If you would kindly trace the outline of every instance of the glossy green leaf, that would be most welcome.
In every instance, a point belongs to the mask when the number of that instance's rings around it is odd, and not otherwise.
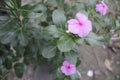
[[[36,4],[35,9],[34,7],[33,11],[36,12],[40,13],[40,11],[43,12],[47,11],[47,9],[45,5],[41,4]]]
[[[76,72],[75,74],[74,74],[70,76],[71,78],[71,80],[80,80],[80,78]]]
[[[47,5],[52,6],[57,4],[57,1],[55,0],[48,0],[47,3]]]
[[[85,37],[85,41],[89,44],[93,46],[97,45],[95,46],[102,46],[100,45],[104,43],[102,42],[103,40],[103,36],[96,35],[95,33],[90,33],[87,37],[86,39]]]
[[[25,69],[25,65],[22,63],[16,63],[14,66],[15,74],[16,72],[17,77],[21,78],[23,75]]]
[[[12,61],[8,59],[5,59],[4,63],[3,63],[5,67],[5,68],[10,69],[12,68]]]
[[[54,10],[52,16],[53,23],[59,26],[64,25],[66,22],[66,18],[64,14],[64,11],[57,9],[59,10]]]
[[[80,38],[76,40],[76,43],[79,44],[85,44],[85,43],[84,39]]]
[[[46,46],[42,51],[42,56],[45,58],[51,58],[55,56],[57,51],[56,46]]]
[[[26,36],[26,34],[25,36],[22,32],[18,34],[18,38],[20,45],[25,46],[28,44],[28,40]]]
[[[51,25],[46,28],[47,33],[51,35],[56,38],[57,38],[61,35],[60,34],[57,27],[55,25]]]
[[[22,1],[20,0],[16,0],[17,6],[19,8],[21,8],[21,5]]]
[[[9,32],[3,35],[5,36],[2,36],[1,41],[3,44],[9,44],[13,42],[14,42],[16,35],[16,33],[14,32]]]
[[[42,16],[44,12],[45,13],[47,10],[47,8],[42,4],[36,4],[38,5],[33,5],[33,8],[29,10],[27,11],[29,11],[28,16],[30,18],[36,18]],[[31,5],[31,7],[32,7],[32,6]]]
[[[1,57],[0,58],[0,65],[1,65],[3,61]]]
[[[67,52],[71,50],[75,45],[75,43],[72,39],[72,38],[67,36],[64,36],[60,37],[60,38],[58,42],[57,41],[57,46],[59,50],[63,52]]]
[[[77,62],[77,56],[79,56],[75,54],[77,53],[72,52],[70,53],[65,53],[65,60],[69,61],[71,64],[76,64]]]

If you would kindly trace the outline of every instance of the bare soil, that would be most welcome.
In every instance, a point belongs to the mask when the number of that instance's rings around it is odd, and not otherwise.
[[[81,80],[120,80],[120,52],[118,53],[114,53],[109,50],[110,49],[105,49],[93,47],[84,45],[85,46],[81,46],[80,49],[81,50],[80,57],[82,61],[81,65],[79,67],[80,71],[82,76],[81,75]],[[26,71],[24,73],[23,77],[21,79],[17,78],[13,70],[12,69],[10,74],[9,72],[8,80],[53,80],[52,77],[52,75],[48,73],[49,71],[49,66],[46,65],[39,67],[36,68],[34,65],[29,65],[28,67],[27,65]],[[94,74],[94,76],[92,77],[88,77],[87,74],[88,70],[93,70]],[[106,61],[107,59],[107,63]]]

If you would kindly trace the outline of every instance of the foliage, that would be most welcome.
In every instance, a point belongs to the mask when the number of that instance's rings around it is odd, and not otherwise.
[[[95,0],[93,4],[92,1],[89,5],[82,1],[78,2],[64,2],[64,4],[62,0],[48,0],[47,2],[33,3],[28,4],[24,5],[21,5],[21,0],[9,0],[11,1],[7,1],[3,2],[4,6],[0,6],[1,10],[5,10],[7,14],[3,15],[2,13],[0,16],[0,66],[0,74],[2,74],[11,69],[14,69],[16,74],[18,77],[22,77],[22,75],[25,69],[24,70],[25,66],[26,65],[30,64],[41,65],[47,62],[53,64],[54,69],[57,69],[53,72],[56,72],[57,74],[56,80],[78,80],[79,76],[73,75],[71,77],[63,75],[60,71],[60,65],[61,67],[63,60],[67,60],[76,65],[80,62],[79,57],[80,49],[79,51],[79,46],[82,44],[87,44],[96,46],[100,46],[104,44],[108,45],[111,35],[110,31],[114,28],[114,31],[119,32],[120,28],[120,23],[119,25],[120,19],[120,14],[118,19],[115,22],[114,17],[111,17],[111,13],[104,17],[95,12],[95,5],[97,2]],[[67,30],[67,20],[74,17],[77,12],[81,12],[85,14],[92,21],[93,25],[93,30],[88,36],[84,38],[80,38],[76,35],[71,34],[66,32]],[[8,48],[4,47],[8,45]]]

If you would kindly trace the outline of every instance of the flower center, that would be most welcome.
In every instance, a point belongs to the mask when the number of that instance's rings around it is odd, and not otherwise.
[[[106,8],[104,7],[106,6],[102,5],[103,8]]]
[[[66,68],[70,69],[72,67],[69,66]]]
[[[83,23],[79,22],[79,25],[82,26],[83,26]]]

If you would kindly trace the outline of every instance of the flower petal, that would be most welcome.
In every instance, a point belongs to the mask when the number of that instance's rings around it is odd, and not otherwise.
[[[64,61],[63,64],[63,66],[68,66],[70,63],[68,61]]]
[[[74,34],[78,34],[79,32],[79,25],[77,24],[73,25],[68,25],[68,31]]]
[[[86,35],[90,35],[89,34],[92,30],[92,25],[91,21],[88,20],[88,22],[87,20],[84,26],[79,28],[80,30],[78,34],[79,37],[83,37],[81,38],[88,36]]]
[[[63,73],[67,76],[74,74],[76,71],[76,66],[72,64],[71,65],[68,61],[64,61],[62,67],[61,65],[61,69],[62,73]],[[69,67],[69,68],[68,69],[68,67]]]
[[[73,67],[71,64],[72,67],[70,69],[70,74],[74,74],[76,72],[76,68],[73,64]]]
[[[63,66],[62,65],[61,70],[66,76],[68,73],[68,72],[65,66]]]
[[[106,15],[108,8],[108,6],[102,1],[101,3],[97,4],[95,10],[96,8],[96,12],[98,12],[102,15]]]
[[[68,22],[69,26],[70,25],[78,24],[79,23],[77,19],[70,19]]]
[[[76,15],[77,19],[81,22],[86,22],[84,21],[88,20],[88,16],[87,18],[84,14],[80,13],[77,13]]]

